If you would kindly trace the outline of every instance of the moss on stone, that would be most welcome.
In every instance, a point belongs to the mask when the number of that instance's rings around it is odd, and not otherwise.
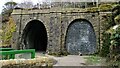
[[[87,8],[87,12],[94,12],[98,11],[98,7],[94,7],[90,8]]]
[[[99,6],[100,11],[111,11],[112,7],[113,8],[111,4],[103,4]]]

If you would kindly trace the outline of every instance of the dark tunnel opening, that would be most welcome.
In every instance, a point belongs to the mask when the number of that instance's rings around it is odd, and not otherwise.
[[[26,49],[35,49],[36,51],[40,51],[41,52],[46,51],[47,47],[47,34],[46,29],[43,23],[37,20],[32,20],[34,21],[30,21],[26,26],[24,30],[23,37],[23,42],[25,46]]]

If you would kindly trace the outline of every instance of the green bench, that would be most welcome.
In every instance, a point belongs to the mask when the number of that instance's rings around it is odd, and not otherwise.
[[[31,58],[35,58],[35,49],[28,49],[24,50],[16,50],[4,51],[0,51],[0,55],[3,56],[9,56],[9,59],[15,59],[15,55],[17,54],[26,53],[31,53]],[[4,59],[3,57],[2,59]]]
[[[0,51],[6,51],[15,50],[13,48],[0,48]]]

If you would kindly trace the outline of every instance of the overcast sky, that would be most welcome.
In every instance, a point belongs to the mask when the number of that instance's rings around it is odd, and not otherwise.
[[[25,1],[31,1],[35,4],[39,2],[42,2],[42,0],[12,0],[13,1],[17,3],[21,3]],[[11,0],[1,0],[0,3],[0,14],[2,12],[3,6],[6,2],[11,1]]]
[[[63,1],[62,2],[64,1],[65,3],[66,1],[73,2],[81,2],[86,1],[84,2],[88,1],[86,2],[90,1],[88,2],[95,1],[99,1],[97,0],[12,0],[12,1],[19,3],[26,1],[31,1],[35,4],[43,1],[49,1],[47,2],[52,1],[59,2]],[[6,2],[11,1],[11,0],[2,0],[0,2],[0,14],[2,11],[3,6]],[[100,0],[103,1],[120,1],[120,0]]]

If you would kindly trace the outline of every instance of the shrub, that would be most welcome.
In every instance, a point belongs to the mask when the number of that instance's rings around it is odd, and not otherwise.
[[[7,25],[3,25],[7,27],[4,28],[4,31],[2,35],[4,36],[2,36],[3,44],[5,44],[10,45],[11,39],[14,31],[15,33],[16,29],[16,25],[11,16],[9,20],[6,24]]]
[[[110,52],[108,57],[107,60],[108,58],[107,62],[108,61],[110,66],[118,66],[118,61],[120,61],[120,53],[119,55],[120,51],[119,48],[120,50],[120,42],[119,44],[120,40],[120,26],[118,25],[115,26],[110,29],[109,28],[110,38],[110,44],[109,48]]]
[[[114,18],[116,24],[120,24],[120,14],[118,15]]]
[[[102,41],[100,48],[100,54],[99,52],[100,56],[105,57],[107,57],[110,51],[109,50],[110,44],[111,46],[110,41],[110,33],[106,32],[114,25],[116,24],[112,21],[112,14],[108,14],[108,15],[103,16],[102,23],[101,21],[102,30],[103,30],[101,39]]]
[[[103,42],[100,52],[100,56],[105,57],[107,57],[110,51],[109,52],[110,42],[110,34],[105,32],[103,34],[103,40],[102,38]]]

